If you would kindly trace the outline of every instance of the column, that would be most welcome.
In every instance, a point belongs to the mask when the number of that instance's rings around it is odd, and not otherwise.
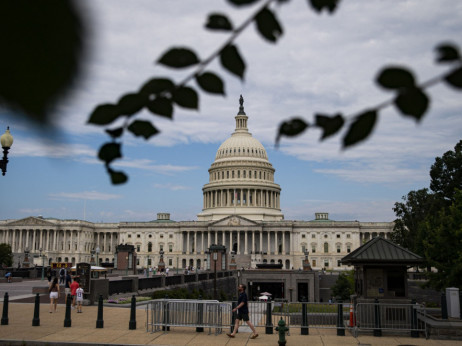
[[[210,240],[211,236],[210,231],[207,231],[207,249],[209,248],[211,244],[210,245]]]
[[[283,231],[282,234],[282,251],[285,256],[286,253],[285,238],[285,231]]]
[[[251,239],[252,245],[252,250],[251,250],[254,255],[255,253],[255,231],[252,230],[252,241]]]
[[[275,249],[274,253],[277,254],[278,254],[279,247],[278,246],[278,233],[277,231],[273,233],[275,233],[275,243],[274,247]]]
[[[186,249],[186,253],[189,254],[190,252],[190,234],[188,230],[187,232],[187,238]]]
[[[290,231],[289,234],[289,246],[288,250],[290,254],[292,251],[292,247],[293,249],[292,245],[293,239],[292,231]],[[308,244],[307,245],[308,247]]]
[[[197,231],[194,231],[194,252],[198,253],[196,252],[198,251],[197,249]]]
[[[22,252],[23,248],[23,230],[19,230],[19,237],[18,252]]]
[[[269,255],[271,253],[270,240],[270,233],[268,230],[267,235],[267,251]]]
[[[244,250],[244,254],[248,254],[248,233],[246,229],[245,233],[245,237]]]
[[[240,232],[238,229],[237,234],[237,254],[240,254]],[[242,202],[242,199],[241,200]]]
[[[263,252],[263,246],[262,248],[263,242],[262,238],[263,232],[261,231],[259,231],[260,239],[259,238],[260,244],[260,252]]]
[[[214,244],[217,244],[217,239],[218,241],[217,236],[217,231],[214,231]]]

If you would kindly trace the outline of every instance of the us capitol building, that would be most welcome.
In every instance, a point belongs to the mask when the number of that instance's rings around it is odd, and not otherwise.
[[[97,249],[99,262],[113,262],[117,244],[129,244],[134,246],[137,254],[137,267],[157,266],[162,250],[165,264],[171,268],[193,266],[204,269],[209,267],[206,253],[211,244],[224,245],[229,253],[233,254],[238,268],[255,268],[258,263],[281,263],[284,269],[298,269],[302,267],[302,262],[307,254],[313,269],[325,269],[343,270],[348,268],[340,265],[339,260],[368,240],[377,236],[388,237],[393,228],[393,222],[332,221],[326,212],[316,213],[314,220],[307,221],[285,220],[280,205],[281,188],[275,181],[275,169],[269,161],[265,148],[248,130],[248,117],[244,110],[243,99],[241,95],[239,111],[235,117],[236,125],[234,133],[221,144],[209,169],[209,182],[203,186],[203,206],[195,221],[172,221],[169,213],[157,213],[157,220],[144,222],[95,223],[82,220],[63,220],[33,216],[17,220],[0,220],[0,242],[11,244],[15,258],[14,266],[27,249],[33,264],[57,262],[90,262],[92,254]]]

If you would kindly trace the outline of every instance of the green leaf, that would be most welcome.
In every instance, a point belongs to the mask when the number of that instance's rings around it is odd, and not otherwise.
[[[120,114],[130,116],[140,111],[146,104],[147,98],[141,94],[135,93],[130,93],[132,94],[127,94],[121,97],[118,102],[118,106]]]
[[[321,140],[323,140],[333,135],[339,131],[341,129],[345,122],[343,117],[340,113],[334,116],[329,116],[320,114],[316,114],[315,118],[316,120],[316,126],[322,128],[323,130],[323,134],[321,138]]]
[[[99,125],[106,125],[111,123],[117,119],[121,115],[118,106],[111,104],[104,104],[96,107],[90,116],[88,123]]]
[[[303,120],[304,119],[298,118],[294,118],[280,124],[276,140],[276,147],[278,144],[281,136],[286,136],[291,137],[296,136],[304,132],[309,126],[310,125]]]
[[[411,116],[417,120],[417,121],[421,119],[427,109],[429,104],[429,100],[425,93],[424,93],[422,89],[415,87],[410,87],[412,88],[407,88],[401,91],[395,100],[395,104],[400,111],[405,115]]]
[[[168,98],[159,96],[154,99],[155,100],[150,101],[147,105],[148,110],[155,114],[169,118],[172,118],[173,114],[173,109],[172,100]]]
[[[440,44],[440,45],[436,47],[436,50],[438,55],[436,61],[439,62],[451,62],[459,60],[461,60],[461,57],[458,49],[456,46],[449,44]]]
[[[209,29],[215,30],[232,31],[233,27],[230,21],[226,16],[222,14],[215,13],[209,15],[208,20],[205,26]]]
[[[462,88],[462,68],[458,68],[445,77],[446,82],[450,84],[452,86],[456,88]]]
[[[135,136],[143,136],[146,140],[155,135],[159,133],[159,131],[150,123],[152,122],[146,121],[136,120],[129,125],[128,130],[132,132]]]
[[[320,13],[321,13],[324,9],[330,13],[333,13],[336,9],[340,0],[308,0],[308,2],[312,5],[313,9]]]
[[[128,179],[127,175],[124,172],[120,171],[114,171],[113,169],[109,168],[108,167],[107,171],[111,178],[111,180],[112,184],[116,185],[126,183]]]
[[[103,161],[105,161],[107,165],[108,164],[114,160],[122,157],[120,147],[121,149],[121,145],[118,143],[112,142],[108,142],[110,143],[105,143],[100,149],[98,154],[98,158]]]
[[[168,51],[162,55],[162,57],[157,62],[163,65],[174,68],[182,68],[191,66],[200,62],[196,54],[191,50],[187,48],[173,48]]]
[[[174,92],[173,97],[173,101],[180,106],[186,108],[194,109],[198,109],[198,96],[197,92],[193,89],[189,87],[178,87]]]
[[[224,84],[221,78],[219,77],[215,74],[211,72],[206,72],[200,75],[196,75],[196,80],[199,85],[204,91],[215,94],[220,94],[225,95],[224,88]]]
[[[42,3],[23,1],[2,1],[0,7],[0,31],[1,35],[0,74],[0,98],[2,106],[10,106],[15,117],[22,116],[39,124],[46,126],[54,116],[63,116],[55,107],[72,89],[81,71],[81,67],[85,65],[85,51],[88,46],[90,35],[86,25],[90,22],[78,1],[46,1]]]
[[[170,79],[160,78],[153,78],[147,82],[141,87],[140,92],[140,93],[148,95],[160,95],[161,93],[170,91],[170,93],[172,92],[175,87],[175,85]]]
[[[223,67],[232,73],[236,75],[242,79],[244,78],[245,67],[245,63],[241,57],[236,46],[232,45],[227,45],[221,52],[220,57],[220,61]]]
[[[268,8],[264,8],[256,15],[256,22],[257,28],[261,35],[265,38],[271,42],[276,42],[278,38],[282,35],[283,31],[277,19],[273,13]]]
[[[228,0],[228,2],[236,6],[241,6],[250,5],[259,1],[261,0]]]
[[[372,132],[377,119],[377,113],[374,109],[363,113],[357,116],[355,120],[350,126],[347,133],[343,139],[343,148],[346,148],[362,141],[368,137]]]
[[[120,137],[123,133],[124,129],[123,127],[118,127],[120,128],[112,129],[106,129],[105,132],[109,134],[112,138],[116,138]]]
[[[383,87],[389,89],[395,89],[413,87],[415,84],[415,80],[413,74],[408,70],[404,68],[398,67],[387,67],[380,72],[377,78],[377,83]]]

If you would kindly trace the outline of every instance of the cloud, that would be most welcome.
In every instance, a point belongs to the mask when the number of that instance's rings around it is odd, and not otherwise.
[[[67,192],[55,193],[49,194],[49,197],[53,199],[61,199],[82,200],[99,200],[106,201],[111,200],[118,199],[122,198],[122,195],[104,193],[96,191],[83,191],[81,192],[71,193]]]
[[[176,184],[168,183],[166,184],[154,184],[154,187],[160,189],[166,189],[174,191],[184,190],[188,190],[192,188],[190,187]]]
[[[198,169],[200,167],[194,166],[183,166],[168,164],[153,164],[153,161],[146,159],[142,159],[138,160],[126,160],[115,163],[114,164],[115,167],[124,167],[135,168],[154,172],[166,175],[173,175],[173,174],[185,172]]]

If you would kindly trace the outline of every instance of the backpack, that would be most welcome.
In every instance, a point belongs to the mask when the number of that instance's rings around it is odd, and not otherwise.
[[[59,275],[62,276],[64,276],[65,272],[63,268],[61,268]]]

